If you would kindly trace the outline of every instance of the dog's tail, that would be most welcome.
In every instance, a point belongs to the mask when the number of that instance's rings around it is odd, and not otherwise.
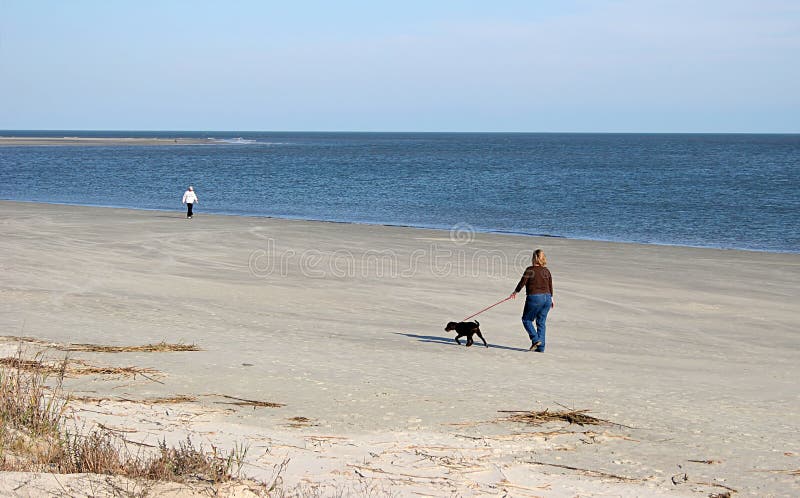
[[[476,319],[475,321],[476,325],[479,326],[480,326],[480,324]]]

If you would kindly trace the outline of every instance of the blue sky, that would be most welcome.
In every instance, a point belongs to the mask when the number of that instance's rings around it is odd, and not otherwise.
[[[461,0],[348,1],[94,1],[0,0],[0,129],[218,130],[624,132],[800,132],[800,3],[796,1],[751,0],[483,1]]]

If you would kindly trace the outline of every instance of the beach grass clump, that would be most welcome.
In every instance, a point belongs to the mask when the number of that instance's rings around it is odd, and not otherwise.
[[[237,479],[248,449],[238,446],[225,456],[214,447],[211,454],[204,452],[202,446],[196,448],[189,438],[175,447],[168,446],[165,441],[160,442],[157,453],[141,454],[131,454],[124,442],[107,430],[100,428],[94,430],[87,435],[66,433],[61,442],[61,451],[47,462],[47,468],[52,471],[65,474],[86,473],[120,476],[132,479],[142,479],[183,483],[195,482],[222,483]]]
[[[40,355],[31,360],[24,360],[20,354],[15,360],[1,363],[7,368],[0,368],[0,469],[16,462],[40,462],[49,460],[53,455],[58,453],[62,422],[68,401],[61,389],[66,364],[62,363],[60,368],[44,366]],[[59,374],[52,383],[50,378],[55,374]]]
[[[506,413],[512,413],[504,420],[532,425],[539,425],[550,422],[565,422],[582,426],[587,425],[606,425],[611,424],[611,422],[588,415],[589,410],[566,410],[552,411],[547,409],[540,411],[500,411]]]
[[[166,445],[166,441],[160,441],[157,452],[146,454],[131,454],[123,442],[107,430],[99,428],[86,435],[67,435],[63,442],[63,451],[58,457],[49,463],[51,468],[58,473],[88,473],[121,476],[133,479],[142,479],[182,483],[198,482],[213,483],[224,483],[238,478],[247,452],[247,447],[236,446],[227,454],[221,453],[216,447],[212,447],[212,453],[206,453],[201,446],[196,448],[190,437],[176,447]]]
[[[65,433],[62,438],[61,453],[47,463],[58,473],[70,474],[75,473],[86,473],[129,476],[131,467],[122,454],[111,433],[98,428],[87,435]]]
[[[226,455],[220,453],[217,448],[212,446],[212,453],[208,454],[202,451],[202,447],[195,448],[193,442],[187,437],[186,441],[181,443],[176,447],[168,447],[165,441],[159,442],[159,451],[156,456],[141,462],[142,477],[153,480],[177,482],[187,482],[195,480],[217,483],[229,481],[239,476],[242,467],[248,450],[247,447],[237,445]]]
[[[0,471],[7,471],[104,474],[129,478],[183,483],[198,482],[215,484],[238,480],[247,451],[246,447],[236,446],[227,454],[212,446],[210,454],[195,446],[189,438],[175,447],[168,446],[163,440],[155,451],[139,449],[137,453],[130,452],[124,439],[100,425],[87,434],[65,429],[70,419],[65,415],[71,398],[62,389],[64,375],[68,370],[68,361],[63,359],[58,370],[38,356],[31,360],[23,359],[21,352],[16,361],[0,361]],[[188,397],[176,397],[165,402],[184,402]]]

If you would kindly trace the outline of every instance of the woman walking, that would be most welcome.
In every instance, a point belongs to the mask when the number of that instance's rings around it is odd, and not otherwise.
[[[193,216],[193,204],[200,202],[197,196],[194,191],[193,186],[189,186],[185,192],[182,199],[182,203],[187,205],[187,219],[191,219]]]
[[[538,352],[544,352],[545,346],[546,318],[549,311],[554,305],[553,297],[552,277],[548,268],[546,257],[542,249],[536,249],[532,257],[532,264],[525,271],[511,296],[512,300],[524,286],[526,290],[526,299],[522,319],[522,323],[530,338],[531,342],[530,350]]]

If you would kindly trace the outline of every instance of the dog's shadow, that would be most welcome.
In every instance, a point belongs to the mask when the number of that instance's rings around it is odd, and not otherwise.
[[[458,346],[452,337],[432,336],[395,332],[395,334],[405,336],[411,338],[416,339],[420,342],[446,345],[451,346]],[[504,346],[492,344],[491,343],[487,346],[490,348],[513,351],[527,352],[527,349]],[[476,347],[480,349],[484,348],[483,344],[479,342],[475,342],[472,347]],[[463,341],[461,347],[465,347]]]

